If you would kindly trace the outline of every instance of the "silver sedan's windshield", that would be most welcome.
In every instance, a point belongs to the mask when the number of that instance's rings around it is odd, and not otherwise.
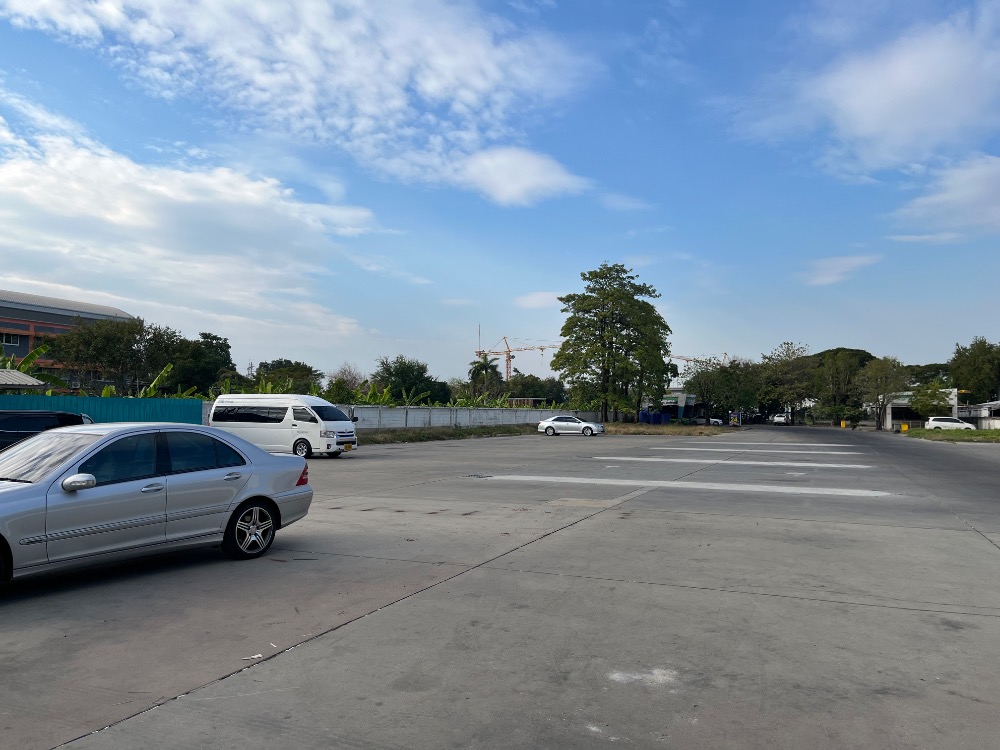
[[[42,479],[79,452],[100,439],[101,435],[67,432],[44,432],[15,444],[0,453],[0,480],[34,483]]]

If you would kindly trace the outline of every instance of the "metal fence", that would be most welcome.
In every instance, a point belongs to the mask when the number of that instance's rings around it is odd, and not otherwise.
[[[15,410],[41,410],[62,411],[88,415],[96,422],[172,422],[194,424],[203,424],[203,402],[199,399],[178,399],[103,397],[90,396],[0,395],[0,409]]]

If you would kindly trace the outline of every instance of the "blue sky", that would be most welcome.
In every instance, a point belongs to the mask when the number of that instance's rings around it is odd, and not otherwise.
[[[282,357],[306,361],[327,372],[347,362],[370,374],[379,355],[418,357],[441,379],[464,376],[478,346],[493,347],[506,335],[514,347],[557,342],[564,316],[555,297],[582,289],[580,274],[606,262],[626,264],[663,294],[657,304],[672,328],[675,354],[758,356],[787,340],[817,351],[836,346],[858,347],[913,363],[944,361],[975,335],[1000,340],[994,299],[1000,261],[1000,1],[896,0],[735,3],[730,1],[452,0],[0,0],[0,288],[113,305],[193,337],[206,330],[229,338],[237,365]],[[518,354],[515,366],[544,377],[551,351]]]

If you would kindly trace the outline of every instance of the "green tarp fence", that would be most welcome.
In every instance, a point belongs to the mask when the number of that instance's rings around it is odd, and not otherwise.
[[[195,424],[202,424],[202,401],[198,399],[179,399],[102,397],[25,395],[0,395],[0,410],[40,410],[63,411],[88,415],[96,422],[171,422]]]

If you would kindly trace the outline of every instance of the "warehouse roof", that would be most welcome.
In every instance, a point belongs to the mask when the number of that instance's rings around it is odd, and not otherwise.
[[[0,290],[0,306],[8,307],[26,311],[34,311],[98,319],[129,319],[134,316],[114,307],[5,290]]]

